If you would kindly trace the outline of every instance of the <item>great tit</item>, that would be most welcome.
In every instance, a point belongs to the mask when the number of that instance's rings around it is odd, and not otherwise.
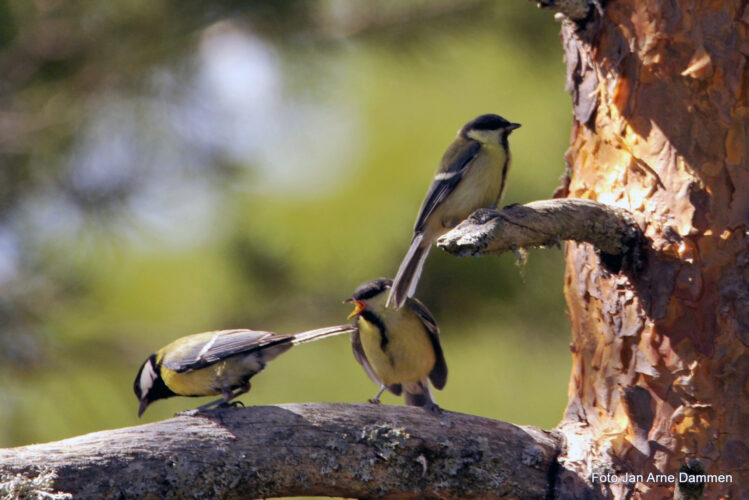
[[[382,278],[362,284],[345,302],[354,302],[355,308],[348,318],[355,317],[356,331],[351,333],[351,338],[354,356],[371,379],[380,386],[380,390],[370,402],[377,403],[385,388],[397,396],[404,392],[406,405],[425,407],[428,411],[436,411],[440,408],[433,401],[429,387],[429,379],[437,390],[445,386],[447,378],[447,367],[440,342],[439,329],[432,315],[422,303],[414,298],[407,299],[405,307],[396,309],[386,307],[386,293],[392,284],[391,280]]]
[[[446,150],[420,209],[414,228],[414,233],[409,249],[398,270],[387,302],[388,306],[401,307],[414,294],[426,258],[433,242],[478,209],[497,205],[503,196],[511,161],[508,139],[509,134],[521,125],[494,114],[484,114],[470,121],[460,129],[455,140]]]
[[[241,329],[204,332],[179,338],[148,357],[139,370],[134,382],[134,391],[140,403],[138,414],[139,418],[153,401],[176,396],[198,397],[221,394],[222,398],[197,408],[203,410],[226,403],[250,390],[250,378],[264,369],[266,364],[295,345],[355,331],[353,325],[341,325],[308,331],[293,335],[280,335],[270,332]]]

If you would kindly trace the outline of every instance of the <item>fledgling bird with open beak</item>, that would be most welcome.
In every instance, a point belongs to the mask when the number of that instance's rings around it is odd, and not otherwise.
[[[429,386],[429,381],[438,389],[443,389],[447,380],[447,367],[440,342],[439,329],[429,310],[416,298],[408,298],[404,307],[396,309],[386,307],[386,295],[393,281],[382,278],[362,284],[346,302],[354,302],[355,308],[348,318],[355,318],[356,331],[351,334],[354,356],[371,379],[380,386],[380,390],[370,402],[379,403],[380,396],[386,389],[396,395],[404,393],[406,405],[424,407],[432,413],[440,410],[433,400]]]
[[[250,378],[264,369],[266,364],[295,345],[355,331],[351,325],[341,325],[313,330],[291,335],[280,335],[270,332],[241,329],[204,332],[179,338],[148,357],[139,370],[134,382],[134,392],[140,403],[138,414],[139,418],[149,405],[156,400],[179,396],[196,397],[222,394],[222,398],[202,406],[197,410],[205,410],[219,406],[228,406],[230,401],[250,390]]]
[[[508,137],[520,124],[510,122],[497,114],[484,114],[470,121],[459,130],[456,138],[444,154],[418,214],[410,247],[398,270],[386,304],[399,308],[414,294],[428,253],[434,241],[478,209],[497,205],[503,196],[511,161]]]

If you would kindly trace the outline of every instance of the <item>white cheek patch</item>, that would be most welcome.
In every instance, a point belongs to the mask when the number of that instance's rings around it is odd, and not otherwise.
[[[467,134],[468,137],[479,142],[483,144],[501,144],[501,131],[495,130],[470,130]]]
[[[151,389],[154,381],[158,376],[150,360],[144,365],[140,378],[139,384],[141,391],[141,396],[145,396]]]

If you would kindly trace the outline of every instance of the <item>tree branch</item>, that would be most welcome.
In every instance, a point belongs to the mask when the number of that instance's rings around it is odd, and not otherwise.
[[[550,492],[560,439],[542,430],[446,411],[436,417],[418,408],[388,406],[310,403],[222,410],[197,416],[180,416],[160,422],[90,434],[52,443],[0,450],[0,472],[6,485],[9,477],[19,473],[26,478],[43,474],[54,481],[51,491],[74,494],[74,498],[247,498],[301,495],[408,498],[500,498],[543,498]]]
[[[632,215],[624,209],[589,200],[577,199],[553,199],[532,202],[525,205],[511,205],[499,211],[490,209],[478,210],[452,230],[438,239],[437,245],[450,253],[460,256],[476,256],[486,254],[500,254],[506,251],[535,246],[547,246],[556,245],[565,240],[592,243],[607,257],[616,256],[627,258],[636,268],[640,267],[641,246],[644,238]]]

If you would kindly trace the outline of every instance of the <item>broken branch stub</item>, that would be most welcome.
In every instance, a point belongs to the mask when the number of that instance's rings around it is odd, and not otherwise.
[[[631,263],[635,269],[639,269],[643,234],[631,214],[623,209],[590,200],[576,199],[553,199],[532,202],[524,205],[510,205],[501,210],[483,209],[477,211],[437,241],[437,245],[449,253],[459,256],[478,256],[488,254],[499,254],[521,248],[558,245],[561,241],[570,240],[590,243],[600,251],[604,260],[625,260]]]

